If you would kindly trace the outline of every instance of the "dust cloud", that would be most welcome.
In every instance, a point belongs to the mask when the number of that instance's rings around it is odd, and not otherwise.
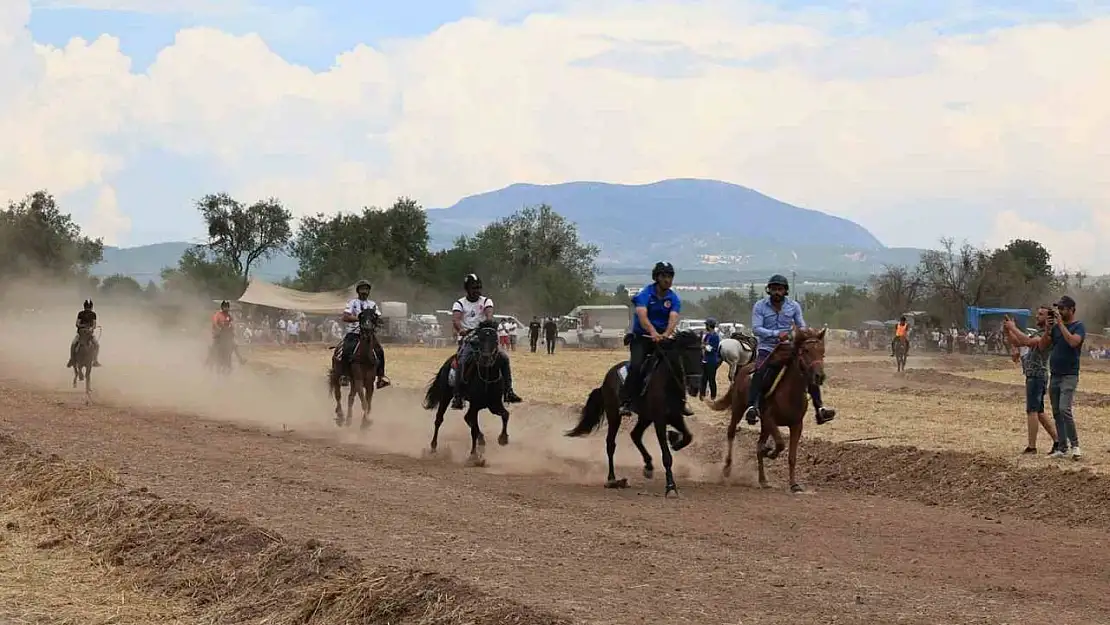
[[[141,411],[167,411],[280,432],[292,430],[295,436],[325,439],[378,452],[462,465],[470,447],[469,429],[463,424],[461,411],[448,410],[440,436],[439,454],[428,456],[426,451],[432,434],[434,413],[420,407],[424,386],[436,372],[430,369],[424,379],[402,381],[374,393],[370,429],[360,433],[358,425],[361,412],[356,399],[351,428],[338,428],[334,422],[334,401],[325,381],[330,349],[303,346],[318,353],[318,367],[305,370],[268,365],[261,347],[253,354],[248,346],[239,346],[249,364],[236,368],[230,377],[220,378],[205,365],[210,339],[205,320],[212,311],[199,306],[187,312],[165,311],[153,305],[97,299],[95,305],[101,329],[101,367],[92,371],[93,404],[124,407]],[[500,418],[483,411],[479,416],[487,442],[485,471],[500,474],[557,476],[568,483],[599,485],[605,478],[604,426],[590,438],[572,439],[562,435],[578,418],[574,408],[526,404],[511,405],[510,444],[503,448],[495,442],[501,426]],[[18,304],[8,299],[0,333],[0,375],[47,390],[71,392],[72,371],[65,368],[76,315],[84,298],[73,291],[25,284],[5,294],[18,294]],[[700,441],[675,457],[676,479],[703,481],[719,479],[719,467],[699,461],[694,451]],[[642,463],[628,436],[631,426],[626,422],[618,438],[618,474],[640,484]],[[656,439],[649,430],[644,440],[656,468],[655,486],[661,486],[662,466]],[[191,330],[180,330],[181,322],[169,315],[187,315],[198,320]],[[693,422],[695,437],[705,436]]]

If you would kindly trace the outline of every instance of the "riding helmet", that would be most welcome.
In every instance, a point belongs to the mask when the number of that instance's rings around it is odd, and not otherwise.
[[[221,302],[220,307],[222,309],[226,308],[230,308],[230,305],[228,301],[225,300]]]
[[[705,324],[707,329],[711,328],[715,328],[717,325],[717,320],[711,317],[705,320]]]
[[[84,303],[84,308],[90,310],[93,308],[93,301],[91,300],[85,300]]]
[[[482,288],[482,282],[480,278],[474,273],[470,273],[465,276],[464,281],[464,290],[472,287],[480,289]]]
[[[785,277],[780,274],[774,274],[768,281],[767,286],[768,288],[775,285],[782,286],[789,290],[789,285],[788,281]]]
[[[364,286],[372,290],[372,285],[368,280],[364,279],[360,279],[355,285],[355,289],[356,293],[360,287]]]
[[[652,279],[655,280],[661,275],[668,275],[674,278],[675,270],[671,263],[666,261],[659,261],[654,266],[652,272]]]

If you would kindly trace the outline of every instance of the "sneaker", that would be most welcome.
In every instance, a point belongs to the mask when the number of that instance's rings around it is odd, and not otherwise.
[[[624,417],[633,416],[633,411],[631,402],[622,402],[619,408],[619,412],[620,416]]]
[[[1050,458],[1057,459],[1066,458],[1067,454],[1066,450],[1058,448],[1048,455]]]
[[[745,419],[749,425],[755,425],[758,421],[760,417],[759,410],[756,406],[748,407],[744,414]]]
[[[463,401],[461,395],[455,395],[452,399],[450,407],[455,410],[461,410],[464,408]]]
[[[1082,458],[1082,453],[1080,448],[1081,447],[1077,446],[1071,449],[1071,455],[1072,459],[1077,461]]]
[[[509,403],[519,403],[523,400],[511,389],[505,393],[504,402]]]

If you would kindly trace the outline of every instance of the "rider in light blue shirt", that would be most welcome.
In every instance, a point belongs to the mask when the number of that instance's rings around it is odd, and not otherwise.
[[[776,274],[769,279],[766,289],[768,296],[755,303],[753,307],[751,328],[757,339],[756,371],[749,386],[748,405],[745,415],[747,422],[754,425],[760,417],[758,403],[766,385],[774,380],[781,366],[765,363],[772,352],[780,343],[787,340],[793,327],[802,328],[806,327],[800,303],[787,297],[789,286],[785,276]],[[819,385],[811,384],[808,390],[816,411],[816,422],[820,425],[835,419],[836,411],[823,405]]]

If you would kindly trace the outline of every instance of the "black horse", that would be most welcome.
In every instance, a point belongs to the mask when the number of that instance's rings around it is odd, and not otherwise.
[[[209,351],[208,364],[215,370],[217,374],[224,375],[230,374],[232,370],[232,356],[235,350],[234,337],[234,330],[229,326],[220,330],[214,338]]]
[[[504,357],[499,350],[496,323],[484,320],[475,331],[476,353],[472,355],[465,371],[458,370],[458,354],[448,357],[427,387],[423,408],[436,411],[433,436],[430,445],[430,454],[437,451],[439,431],[453,394],[452,389],[455,384],[463,384],[463,398],[468,403],[464,421],[471,429],[472,446],[467,463],[472,466],[484,466],[485,439],[479,425],[478,414],[483,408],[502,417],[502,430],[497,441],[502,446],[510,443],[507,428],[510,414],[504,404],[505,382],[500,369],[500,359]]]
[[[678,491],[673,478],[671,448],[677,452],[692,442],[692,435],[686,425],[683,413],[685,394],[696,395],[700,386],[701,372],[701,341],[696,333],[687,330],[676,332],[673,338],[661,341],[653,354],[644,361],[645,375],[642,394],[634,400],[633,409],[639,417],[631,433],[632,440],[644,459],[644,478],[651,479],[653,475],[653,462],[642,441],[643,434],[649,425],[654,425],[659,442],[666,475],[666,495]],[[626,361],[617,364],[608,370],[601,386],[592,390],[580,414],[580,422],[565,436],[580,437],[595,431],[600,425],[603,414],[607,417],[608,427],[606,449],[608,460],[607,488],[624,488],[628,486],[627,478],[617,479],[615,475],[614,458],[616,439],[622,420],[619,413],[621,380],[621,368],[628,366]],[[667,425],[676,428],[677,432],[667,432]]]

